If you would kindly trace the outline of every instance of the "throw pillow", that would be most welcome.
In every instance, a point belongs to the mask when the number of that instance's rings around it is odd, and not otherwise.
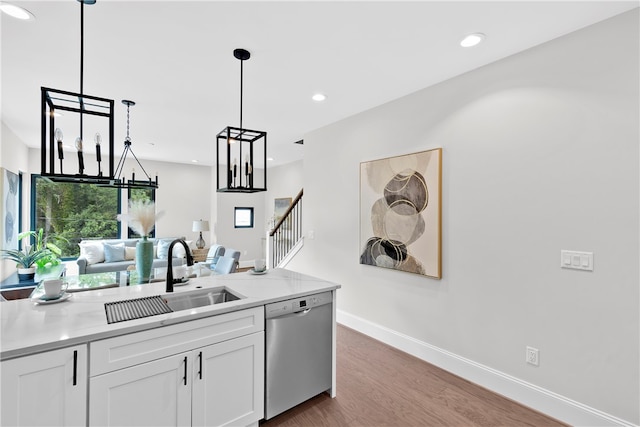
[[[80,256],[85,258],[89,265],[105,261],[104,252],[103,241],[82,241],[79,243],[80,251]]]
[[[125,246],[125,260],[134,260],[135,258],[136,248],[134,247],[129,247]]]
[[[104,252],[105,262],[107,263],[123,261],[125,260],[125,244],[123,243],[114,244],[104,243]]]
[[[158,241],[157,250],[157,258],[160,259],[167,259],[168,257],[168,253],[169,247],[171,243],[171,240],[160,240]]]
[[[186,252],[184,247],[180,244],[176,244],[174,247],[173,257],[176,258],[186,258]],[[194,249],[192,245],[193,241],[185,241],[190,249]]]

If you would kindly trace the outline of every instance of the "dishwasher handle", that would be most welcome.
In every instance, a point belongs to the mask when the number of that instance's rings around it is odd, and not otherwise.
[[[289,318],[302,317],[308,314],[312,309],[313,308],[307,308],[302,310],[285,314],[274,316],[270,318],[273,319],[285,319]]]
[[[331,291],[321,293],[299,298],[277,302],[265,305],[265,318],[268,319],[307,315],[311,310],[325,305],[329,305],[333,303],[333,297]]]

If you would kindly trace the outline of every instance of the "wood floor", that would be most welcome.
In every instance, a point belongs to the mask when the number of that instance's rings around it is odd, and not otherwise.
[[[557,421],[471,383],[445,371],[348,328],[338,324],[337,339],[337,397],[333,400],[326,394],[320,395],[268,421],[263,421],[260,427],[354,426],[510,426],[564,426]]]

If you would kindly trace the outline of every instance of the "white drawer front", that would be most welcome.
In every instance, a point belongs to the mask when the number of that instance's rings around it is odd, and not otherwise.
[[[186,351],[199,347],[224,341],[241,336],[264,330],[264,310],[262,306],[250,309],[243,310],[149,330],[97,341],[90,343],[90,376],[94,376]]]

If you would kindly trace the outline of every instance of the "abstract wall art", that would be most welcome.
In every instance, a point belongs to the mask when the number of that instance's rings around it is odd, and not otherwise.
[[[4,168],[0,168],[0,172],[2,175],[2,179],[0,186],[2,193],[1,211],[2,221],[2,231],[0,234],[2,240],[0,246],[3,249],[18,249],[19,217],[19,179],[18,175]]]
[[[383,159],[364,162],[360,163],[360,264],[398,270],[441,279],[441,249],[442,233],[441,229],[442,183],[442,149],[438,148],[421,152]]]
[[[274,201],[274,214],[276,224],[282,218],[284,214],[290,206],[292,202],[292,198],[290,196],[285,198],[276,198]]]

